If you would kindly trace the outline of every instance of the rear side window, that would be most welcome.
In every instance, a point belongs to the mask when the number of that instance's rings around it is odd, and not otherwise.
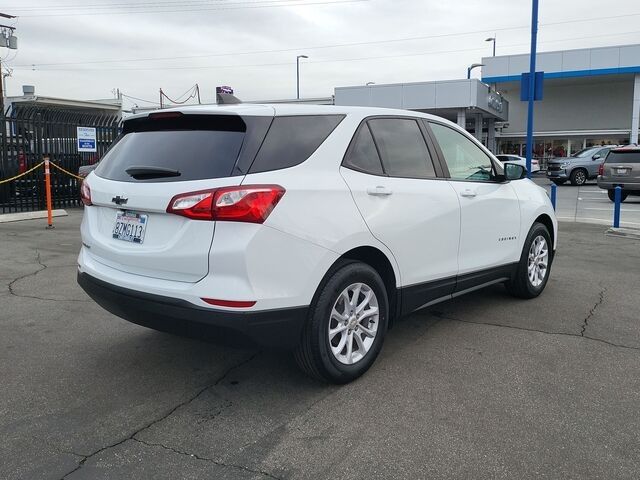
[[[344,166],[350,168],[366,173],[377,175],[384,175],[383,168],[368,125],[364,124],[357,132],[350,149],[344,161]]]
[[[122,135],[112,146],[102,159],[95,172],[98,176],[112,180],[132,182],[141,181],[164,182],[197,180],[226,177],[231,175],[246,135],[246,125],[241,117],[222,115],[209,116],[199,115],[183,115],[175,117],[165,116],[136,119],[124,123]],[[133,177],[127,170],[131,172],[133,167],[142,167],[149,170],[169,170],[177,173],[170,176],[160,176],[142,179]]]
[[[343,119],[344,115],[318,115],[314,116],[285,116],[275,117],[264,141],[248,173],[256,173],[281,169],[291,167],[302,163],[314,153]]]
[[[409,178],[426,178],[435,177],[435,173],[433,163],[417,121],[412,119],[390,118],[381,118],[368,121],[374,139],[380,153],[385,172],[390,176]]]
[[[632,150],[624,152],[611,150],[606,159],[605,163],[609,164],[612,163],[627,163],[640,164],[640,151],[637,150],[635,151]]]

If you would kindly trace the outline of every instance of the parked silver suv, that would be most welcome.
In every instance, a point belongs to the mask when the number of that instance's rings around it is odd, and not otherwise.
[[[587,180],[596,179],[599,172],[600,166],[611,149],[618,147],[614,145],[591,147],[581,150],[573,154],[569,157],[560,157],[549,160],[547,170],[547,177],[557,185],[562,185],[568,180],[575,186],[579,186],[585,184]]]
[[[615,202],[615,187],[619,185],[622,189],[622,195],[621,200],[624,201],[628,195],[640,195],[640,146],[630,146],[613,149],[611,150],[601,167],[598,178],[598,186],[602,189],[606,189],[610,200]]]

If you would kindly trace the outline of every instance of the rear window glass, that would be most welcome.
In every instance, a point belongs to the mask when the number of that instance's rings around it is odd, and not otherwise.
[[[319,115],[315,116],[287,116],[275,117],[255,160],[248,173],[256,173],[292,167],[303,162],[313,154],[343,119],[344,115]]]
[[[125,122],[122,135],[104,156],[96,170],[98,176],[112,180],[133,182],[140,181],[163,182],[199,180],[231,176],[245,137],[246,126],[241,117],[224,115],[209,116],[199,115],[186,115],[178,117],[143,118]],[[126,170],[133,171],[133,167],[141,167],[152,173],[143,178],[135,178]],[[154,167],[160,172],[172,171],[176,173],[170,176],[164,175],[153,176]]]
[[[611,151],[606,158],[606,163],[640,163],[640,151],[619,152]]]

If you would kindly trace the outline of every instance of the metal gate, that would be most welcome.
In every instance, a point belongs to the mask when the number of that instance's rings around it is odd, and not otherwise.
[[[89,112],[47,105],[31,104],[15,104],[5,112],[4,133],[0,148],[0,180],[13,177],[28,170],[43,161],[44,156],[48,155],[51,161],[68,171],[77,174],[79,166],[96,163],[104,154],[119,133],[120,117],[119,112]],[[43,168],[38,168],[32,172],[9,183],[0,184],[0,214],[46,209]],[[51,169],[51,180],[53,208],[80,206],[79,187],[80,181],[65,174],[57,169]],[[78,153],[77,148],[77,130],[79,126],[96,128],[96,153]]]

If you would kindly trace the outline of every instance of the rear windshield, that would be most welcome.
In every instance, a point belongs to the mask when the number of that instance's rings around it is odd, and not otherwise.
[[[125,121],[122,134],[104,156],[95,172],[98,176],[116,181],[139,182],[160,182],[185,181],[217,178],[276,170],[297,165],[305,161],[323,143],[344,117],[340,115],[263,117],[243,117],[232,115],[186,115],[159,112],[146,117]]]
[[[640,163],[640,151],[629,151],[625,152],[617,151],[611,151],[606,158],[605,163]]]
[[[98,176],[112,180],[134,182],[141,181],[164,182],[197,180],[226,177],[232,174],[246,134],[246,124],[240,116],[216,115],[210,116],[200,115],[160,116],[156,117],[136,119],[124,123],[122,136],[116,141],[105,155],[96,170]],[[130,172],[135,172],[134,167],[141,167],[150,173],[143,177],[134,177]],[[154,176],[154,168],[158,169],[159,174]],[[167,175],[167,170],[174,173]]]

